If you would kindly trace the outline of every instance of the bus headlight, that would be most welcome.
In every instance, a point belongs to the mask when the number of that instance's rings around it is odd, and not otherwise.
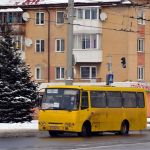
[[[66,123],[65,126],[68,126],[68,123]]]
[[[45,122],[41,122],[40,124],[41,126],[45,126],[46,125]]]
[[[71,123],[69,123],[69,127],[71,127]]]

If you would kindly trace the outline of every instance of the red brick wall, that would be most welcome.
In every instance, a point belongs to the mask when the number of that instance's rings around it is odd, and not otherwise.
[[[55,68],[56,67],[52,66],[50,68],[50,81],[53,82],[54,82],[55,78]]]
[[[138,38],[144,38],[145,36],[145,26],[143,26],[139,25],[138,28],[138,32],[139,30],[138,34]]]
[[[138,56],[138,65],[145,66],[145,53],[138,53],[137,58]]]
[[[34,111],[34,116],[33,120],[38,120],[39,114],[39,110],[41,109],[37,108],[34,108],[35,112]]]

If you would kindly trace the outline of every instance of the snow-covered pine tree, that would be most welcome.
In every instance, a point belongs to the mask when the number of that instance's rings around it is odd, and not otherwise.
[[[6,26],[6,30],[3,34],[2,32],[3,40],[0,40],[0,123],[13,122],[22,122],[29,121],[33,120],[33,112],[34,114],[33,108],[35,107],[36,99],[38,95],[38,93],[37,89],[40,84],[41,83],[34,83],[34,81],[31,81],[32,76],[30,76],[30,65],[25,65],[21,59],[20,55],[15,47],[15,43],[12,42],[12,39],[10,34],[11,32],[11,27],[7,24]]]

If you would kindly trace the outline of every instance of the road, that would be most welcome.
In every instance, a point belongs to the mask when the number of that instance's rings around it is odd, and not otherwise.
[[[23,131],[19,130],[21,131],[6,132],[0,133],[0,150],[52,150],[60,150],[58,149],[65,150],[69,149],[74,150],[96,150],[101,149],[108,150],[124,150],[128,149],[145,150],[149,150],[150,144],[150,132],[149,130],[141,131],[143,132],[137,131],[131,132],[126,136],[116,135],[112,133],[105,133],[101,134],[98,136],[94,136],[86,138],[83,138],[79,137],[75,134],[66,134],[61,136],[55,137],[50,137],[48,133],[44,131],[30,130]]]

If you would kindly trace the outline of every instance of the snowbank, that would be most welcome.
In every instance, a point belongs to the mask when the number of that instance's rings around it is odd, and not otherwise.
[[[0,131],[5,130],[16,130],[23,129],[21,130],[26,129],[33,129],[38,130],[38,120],[33,120],[33,122],[32,120],[30,124],[30,122],[22,123],[0,123]],[[150,129],[150,118],[147,118],[147,128]]]
[[[33,120],[33,122],[32,120],[30,124],[30,122],[22,123],[0,123],[0,130],[5,130],[3,129],[7,130],[22,129],[38,129],[38,120]]]

